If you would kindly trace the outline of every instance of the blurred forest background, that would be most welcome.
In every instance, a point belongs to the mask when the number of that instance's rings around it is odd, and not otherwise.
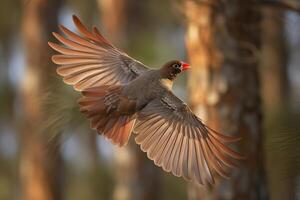
[[[279,199],[300,199],[300,33],[300,1],[270,0],[88,0],[1,0],[0,7],[0,200],[22,199],[27,200],[58,200],[107,199],[122,200],[141,199],[145,200],[160,199],[187,199],[191,200],[202,199]],[[52,52],[47,43],[55,40],[50,33],[58,31],[58,23],[74,30],[72,19],[74,13],[89,27],[96,25],[107,38],[130,55],[149,66],[160,67],[164,62],[176,58],[189,61],[192,67],[191,71],[177,79],[174,92],[188,102],[192,108],[204,121],[217,130],[229,134],[241,134],[243,138],[236,148],[248,157],[245,161],[240,162],[240,168],[232,170],[231,180],[219,180],[215,186],[198,186],[164,172],[153,164],[132,140],[127,146],[121,149],[113,146],[88,128],[88,123],[79,112],[76,102],[79,95],[63,83],[55,72],[56,67],[51,61]]]

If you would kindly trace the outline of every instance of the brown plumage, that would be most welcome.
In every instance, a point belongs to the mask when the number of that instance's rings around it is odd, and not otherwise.
[[[223,177],[228,178],[228,168],[236,166],[232,159],[242,159],[241,155],[230,148],[225,144],[237,141],[237,137],[223,135],[207,127],[190,109],[186,104],[173,94],[172,89],[173,81],[179,73],[189,68],[188,64],[175,60],[168,62],[158,70],[151,69],[116,48],[103,37],[95,27],[90,33],[75,15],[73,19],[80,35],[74,33],[61,25],[60,29],[67,37],[52,33],[64,46],[49,42],[50,47],[62,54],[52,56],[53,62],[59,65],[57,73],[63,77],[64,82],[73,86],[75,90],[81,91],[83,96],[78,102],[80,106],[80,110],[90,120],[91,128],[108,138],[114,143],[122,146],[126,144],[132,131],[137,134],[135,139],[141,148],[154,163],[176,176],[182,176],[186,179],[195,181],[201,184],[214,183],[214,174],[218,174]]]

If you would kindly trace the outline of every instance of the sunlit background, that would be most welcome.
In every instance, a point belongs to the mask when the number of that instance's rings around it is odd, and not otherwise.
[[[56,66],[51,61],[51,56],[54,52],[48,47],[47,41],[55,41],[52,32],[59,32],[57,24],[62,24],[75,32],[72,15],[77,15],[90,28],[95,24],[106,37],[131,56],[154,68],[160,67],[166,61],[177,58],[188,62],[190,59],[186,49],[187,29],[190,23],[188,13],[193,11],[186,9],[185,4],[191,0],[162,1],[158,0],[33,0],[2,0],[0,4],[0,200],[22,199],[31,200],[69,199],[75,200],[114,199],[118,200],[133,199],[199,199],[190,183],[164,172],[149,161],[132,139],[128,146],[122,148],[114,147],[106,140],[88,128],[89,124],[79,112],[76,101],[79,96],[71,87],[63,84],[61,79],[55,72]],[[300,14],[300,2],[295,0],[291,7],[273,6],[271,1],[258,9],[261,15],[257,23],[260,27],[256,36],[262,40],[256,53],[259,54],[258,74],[260,78],[260,92],[262,100],[263,124],[263,134],[258,139],[263,141],[263,150],[257,153],[264,154],[263,162],[269,199],[300,199],[299,179],[300,165]],[[187,87],[188,73],[177,78],[174,88],[176,94],[186,101],[190,100]],[[207,1],[193,1],[200,6],[208,7],[220,3],[212,12],[222,12],[222,6],[227,8],[239,1],[234,0],[222,1],[205,0]],[[233,197],[223,189],[212,191],[224,193],[223,198],[204,196],[200,199],[267,199],[256,196]],[[222,38],[217,38],[218,44],[222,42]],[[200,22],[203,15],[199,15]]]

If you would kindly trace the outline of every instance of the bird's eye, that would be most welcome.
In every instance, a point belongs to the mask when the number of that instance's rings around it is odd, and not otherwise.
[[[179,69],[180,67],[180,65],[176,63],[177,64],[173,64],[173,67]]]

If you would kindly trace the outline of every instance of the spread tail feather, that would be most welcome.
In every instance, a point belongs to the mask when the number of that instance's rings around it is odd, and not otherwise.
[[[117,112],[120,110],[124,110],[121,106],[127,103],[125,98],[121,96],[122,86],[100,86],[87,89],[82,91],[83,97],[78,100],[80,107],[80,111],[85,114],[90,121],[91,128],[96,130],[100,134],[111,140],[115,144],[121,146],[125,145],[129,139],[135,122],[135,117],[131,114],[125,115],[127,114]]]

